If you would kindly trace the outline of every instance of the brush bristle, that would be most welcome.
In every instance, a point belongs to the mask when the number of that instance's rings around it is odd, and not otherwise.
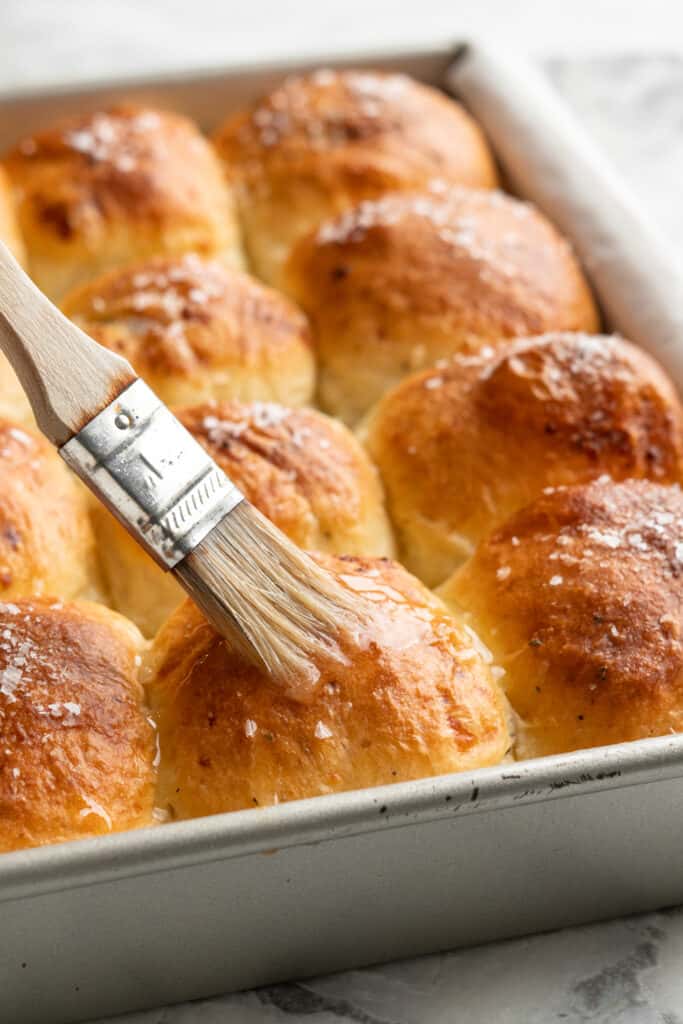
[[[294,696],[305,697],[314,688],[319,676],[318,664],[328,659],[345,660],[338,641],[341,634],[353,628],[353,598],[334,577],[294,544],[267,519],[245,500],[235,507],[174,570],[180,581],[206,616],[231,645],[251,661],[259,663]]]

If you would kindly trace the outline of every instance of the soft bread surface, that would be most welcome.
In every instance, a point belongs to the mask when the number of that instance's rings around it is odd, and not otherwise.
[[[17,260],[24,266],[26,259],[25,247],[20,235],[14,208],[14,202],[9,180],[3,168],[0,165],[0,241],[6,244]],[[31,422],[32,417],[30,407],[19,382],[4,354],[0,353],[0,415],[8,416],[23,422]]]
[[[27,248],[29,271],[40,288],[53,299],[60,299],[68,289],[114,266],[158,255],[191,251],[218,258],[231,265],[242,265],[241,246],[230,194],[214,151],[191,121],[176,114],[127,105],[70,118],[21,141],[4,160],[15,192],[19,222]]]
[[[9,178],[4,170],[0,165],[0,241],[6,244],[19,262],[24,265],[26,257],[24,244],[20,234],[15,212],[13,196]]]
[[[35,430],[36,426],[31,407],[27,397],[8,359],[0,351],[0,418],[10,420],[19,425],[23,425]]]
[[[66,598],[97,595],[99,585],[94,537],[89,515],[89,498],[51,446],[43,437],[0,418],[0,600],[14,599],[20,596],[51,594]]]
[[[584,482],[607,473],[615,479],[646,477],[663,483],[683,480],[683,411],[669,378],[647,354],[619,338],[568,334],[553,334],[483,349],[475,355],[457,355],[437,367],[406,379],[380,401],[366,423],[366,444],[384,479],[390,513],[397,533],[401,560],[430,586],[441,582],[471,553],[475,543],[548,486]]]
[[[464,611],[506,673],[502,681],[519,721],[515,753],[519,759],[682,731],[683,727],[683,651],[680,643],[683,608],[683,495],[678,486],[663,486],[647,481],[628,481],[616,484],[606,479],[589,484],[551,491],[521,511],[479,546],[474,556],[442,587],[442,596],[457,609]]]
[[[307,320],[288,299],[244,274],[193,254],[171,257],[159,257],[145,263],[112,271],[70,293],[61,304],[65,313],[97,342],[123,355],[167,404],[178,405],[213,399],[284,401],[293,406],[311,401],[315,382],[315,363]]]
[[[504,699],[471,635],[449,615],[439,601],[399,566],[386,560],[317,557],[368,605],[365,626],[356,646],[347,649],[348,665],[322,666],[319,688],[309,704],[295,703],[264,673],[242,661],[210,627],[190,602],[185,602],[160,631],[151,651],[149,695],[159,729],[161,753],[158,804],[180,818],[266,805],[299,798],[495,764],[504,756],[509,742]]]
[[[230,117],[214,138],[238,197],[248,251],[257,274],[272,283],[277,282],[279,270],[293,242],[320,221],[361,200],[390,191],[417,188],[434,178],[474,187],[493,187],[497,180],[493,159],[480,129],[459,104],[435,90],[401,75],[369,71],[339,71],[321,70],[305,76],[290,77],[248,111]]]
[[[384,506],[384,498],[379,476],[365,451],[346,427],[311,409],[290,409],[274,403],[221,402],[177,410],[180,419],[251,502],[302,548],[339,554],[392,555],[393,537]],[[162,572],[103,507],[94,508],[95,524],[105,576],[116,607],[135,621],[146,635],[152,635],[182,597],[182,591],[171,575]]]
[[[148,717],[137,675],[142,637],[130,623],[102,606],[84,603],[63,605],[53,600],[34,599],[0,603],[0,852],[122,830],[151,823],[154,789],[155,731]]]
[[[323,409],[354,423],[382,394],[404,376],[459,351],[471,352],[507,339],[552,331],[595,331],[599,319],[588,286],[567,242],[535,208],[497,192],[456,189],[433,189],[420,195],[396,195],[360,204],[337,219],[324,223],[295,247],[285,271],[285,288],[310,316],[318,348],[320,368],[319,397]]]

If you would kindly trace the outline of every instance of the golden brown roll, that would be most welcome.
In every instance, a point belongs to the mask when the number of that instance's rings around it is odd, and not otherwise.
[[[662,482],[683,480],[683,412],[673,386],[660,367],[645,352],[618,338],[570,334],[551,334],[489,347],[472,356],[458,354],[449,361],[404,380],[378,403],[366,423],[366,444],[384,479],[389,510],[396,530],[402,562],[429,585],[439,584],[472,550],[474,544],[508,516],[540,494],[546,486],[585,482],[607,472],[615,479],[643,477]]]
[[[441,588],[444,599],[461,611],[493,652],[494,661],[506,670],[502,683],[520,722],[517,733],[516,756],[524,758],[676,732],[683,730],[683,651],[680,644],[683,603],[683,495],[677,485],[665,486],[646,481],[612,482],[607,479],[563,489],[552,489],[507,521],[499,530],[480,544],[474,556]]]
[[[15,212],[13,198],[9,179],[0,165],[0,241],[4,242],[13,253],[16,258],[21,264],[25,264],[25,247],[21,238]]]
[[[61,308],[96,341],[123,355],[167,404],[189,404],[210,399],[237,398],[243,400],[284,401],[293,407],[310,401],[314,391],[315,365],[307,319],[289,300],[246,275],[190,253],[182,256],[160,257],[143,264],[113,270],[68,294]]]
[[[493,187],[497,180],[493,159],[480,129],[459,104],[439,92],[402,75],[370,71],[318,71],[302,77],[290,77],[248,111],[231,117],[219,130],[214,139],[238,198],[248,252],[256,274],[274,284],[292,243],[316,224],[357,202],[393,190],[414,189],[435,178],[473,187]]]
[[[347,648],[348,665],[320,666],[321,681],[309,704],[298,703],[285,696],[281,686],[233,653],[189,601],[180,606],[155,639],[150,659],[150,699],[159,730],[161,757],[157,803],[178,819],[267,804],[495,764],[503,757],[509,744],[504,699],[473,636],[446,613],[444,606],[401,567],[386,560],[316,556],[365,602],[365,628],[356,646]]]
[[[30,404],[20,383],[9,362],[4,355],[0,352],[0,419],[8,419],[19,425],[25,426],[33,430],[37,429]]]
[[[5,356],[0,352],[0,414],[27,423],[32,423],[32,414],[27,400],[15,374]],[[20,236],[8,177],[0,165],[0,240],[7,245],[19,262],[23,265],[26,259],[24,244]]]
[[[142,688],[138,680],[142,638],[133,625],[102,606],[86,603],[62,604],[50,599],[22,599],[15,603],[0,603],[0,852],[114,832],[151,823],[154,787],[155,732],[144,704]]]
[[[393,541],[378,473],[360,444],[344,426],[311,409],[290,409],[271,403],[222,402],[179,410],[180,419],[248,498],[260,510],[301,547],[325,552],[382,555],[392,555]],[[115,607],[133,619],[146,635],[152,635],[183,595],[172,576],[163,573],[101,506],[94,509],[94,519],[105,576]]]
[[[285,288],[310,316],[318,349],[320,370],[319,395],[323,408],[351,423],[404,376],[459,351],[474,351],[510,338],[552,331],[597,330],[598,318],[591,294],[568,244],[536,209],[500,193],[457,189],[432,191],[421,195],[396,195],[359,205],[336,220],[327,222],[296,246],[285,269]]]
[[[7,420],[0,420],[0,600],[14,599],[21,596],[51,594],[66,598],[78,596],[99,596],[95,543],[89,513],[89,498],[49,443],[40,436]]]
[[[220,259],[231,265],[241,265],[240,242],[231,198],[215,153],[192,122],[176,114],[131,106],[123,106],[70,118],[21,141],[4,160],[14,188],[20,227],[27,247],[29,271],[40,288],[53,298],[59,298],[69,289],[111,267],[157,255],[193,251]]]

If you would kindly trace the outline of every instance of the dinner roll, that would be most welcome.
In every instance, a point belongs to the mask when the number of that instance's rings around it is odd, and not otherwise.
[[[284,401],[293,406],[311,401],[314,389],[315,365],[307,321],[289,300],[246,275],[190,253],[182,256],[162,257],[132,267],[113,270],[70,293],[63,302],[63,310],[93,339],[124,356],[167,404],[188,404],[209,399],[237,398],[247,400]]]
[[[4,354],[0,353],[0,415],[10,417],[25,423],[33,421],[29,404],[16,376]],[[15,257],[21,264],[25,263],[25,251],[23,241],[20,236],[15,214],[9,179],[0,165],[0,241],[6,244]]]
[[[321,681],[309,703],[294,702],[265,672],[242,660],[208,624],[189,600],[180,606],[155,639],[151,653],[149,693],[159,732],[161,756],[157,802],[175,818],[185,818],[479,767],[499,762],[509,745],[504,700],[473,635],[449,616],[441,603],[398,565],[387,560],[316,556],[351,590],[356,592],[366,628],[355,643],[344,648],[349,662],[320,665]]]
[[[402,561],[430,586],[441,582],[472,551],[473,545],[513,512],[535,498],[546,486],[585,482],[606,472],[616,479],[645,477],[664,482],[683,480],[683,412],[673,386],[659,366],[640,349],[619,338],[569,334],[552,334],[481,349],[476,355],[456,354],[450,361],[406,379],[380,401],[366,423],[367,445],[384,478],[391,517],[397,531]]]
[[[23,265],[25,261],[25,248],[20,235],[15,213],[13,198],[9,179],[2,167],[0,165],[0,241],[6,244],[15,257]]]
[[[599,320],[591,295],[570,248],[546,219],[530,206],[497,192],[452,189],[416,195],[398,195],[360,204],[336,220],[327,222],[296,246],[285,270],[285,287],[310,316],[319,353],[321,405],[328,411],[351,423],[403,376],[463,349],[471,352],[506,339],[554,330],[596,330]]]
[[[99,596],[94,537],[89,516],[89,497],[48,442],[40,436],[7,420],[0,420],[0,600],[14,599],[21,596],[51,594],[66,598],[82,595]]]
[[[4,355],[0,352],[0,419],[11,419],[15,424],[25,426],[31,429],[36,429],[35,421],[30,404],[20,383],[9,362]]]
[[[344,426],[311,409],[290,409],[271,403],[223,402],[192,407],[179,412],[179,418],[247,497],[259,509],[301,547],[322,552],[385,555],[393,554],[393,542],[378,473],[359,443]],[[152,635],[183,595],[173,577],[162,572],[102,506],[93,509],[101,559],[114,606],[134,620],[146,635]]]
[[[217,132],[215,141],[237,195],[247,246],[254,270],[267,281],[276,282],[283,262],[293,242],[319,222],[361,200],[389,191],[418,188],[434,177],[473,187],[493,187],[497,180],[493,159],[480,129],[459,104],[439,92],[402,75],[370,71],[341,71],[321,70],[305,76],[290,77],[248,111],[232,116]]]
[[[0,603],[0,852],[114,832],[151,823],[154,787],[155,732],[144,705],[142,688],[137,678],[142,638],[132,624],[102,606],[86,603],[62,604],[50,599],[23,599],[13,603]]]
[[[116,265],[164,254],[194,251],[240,266],[240,243],[231,199],[216,154],[192,122],[178,115],[129,105],[72,117],[21,141],[4,161],[14,187],[20,224],[27,247],[29,269],[38,286],[52,298],[60,298],[68,289]]]
[[[683,495],[677,485],[666,486],[647,481],[612,482],[605,478],[588,484],[550,491],[516,514],[479,546],[475,554],[442,588],[443,597],[465,613],[506,673],[502,681],[519,721],[516,756],[523,758],[683,731],[683,653],[680,642],[683,605]]]

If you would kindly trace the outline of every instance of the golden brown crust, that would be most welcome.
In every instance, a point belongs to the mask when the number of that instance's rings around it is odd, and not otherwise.
[[[101,606],[84,604],[63,605],[55,601],[36,599],[0,604],[0,852],[116,831],[150,823],[153,802],[155,734],[144,705],[142,690],[137,677],[141,637],[131,624]]]
[[[405,564],[431,586],[441,582],[492,528],[541,493],[545,486],[585,482],[606,473],[616,479],[646,477],[663,483],[683,480],[683,412],[672,384],[658,365],[643,351],[618,338],[569,334],[551,334],[483,349],[476,356],[456,355],[449,361],[404,380],[377,405],[367,426],[367,447],[382,473]]]
[[[24,243],[20,236],[14,208],[14,202],[9,180],[5,171],[0,165],[0,240],[6,244],[20,263],[24,264],[26,257]]]
[[[587,485],[552,490],[521,511],[480,545],[472,559],[441,589],[445,599],[465,612],[506,672],[502,683],[521,722],[516,747],[517,757],[534,756],[664,734],[683,730],[683,650],[680,643],[683,603],[683,495],[678,486],[664,486],[645,481],[610,482],[607,478]]]
[[[95,544],[89,517],[89,503],[86,495],[46,440],[24,428],[0,419],[0,600],[45,593],[70,598],[84,593],[91,594],[97,590]]]
[[[311,409],[291,409],[272,403],[251,403],[225,402],[218,405],[209,404],[178,411],[181,420],[255,506],[300,546],[308,549],[343,554],[391,555],[392,551],[391,531],[384,510],[383,494],[377,471],[360,445],[346,427]]]
[[[480,129],[459,104],[438,91],[401,75],[370,71],[339,71],[321,70],[305,76],[290,77],[249,111],[232,116],[217,132],[215,140],[239,199],[249,253],[258,274],[273,282],[291,244],[314,225],[357,202],[389,191],[419,188],[434,177],[470,187],[494,187],[498,179],[491,154]]]
[[[365,595],[367,602],[366,629],[346,666],[323,667],[320,685],[310,704],[300,704],[285,697],[280,686],[230,652],[189,601],[182,605],[157,636],[152,652],[150,694],[162,741],[158,803],[180,818],[275,803],[320,794],[495,764],[504,755],[508,742],[504,701],[471,637],[421,585],[396,564],[381,560],[325,557],[322,561],[350,588]]]
[[[176,410],[180,419],[252,503],[301,547],[325,552],[382,555],[393,555],[393,536],[385,510],[383,492],[377,471],[363,449],[346,427],[311,409],[292,410],[274,403],[225,401]],[[93,510],[103,569],[114,606],[136,622],[146,636],[152,636],[183,596],[172,575],[163,573],[102,506]]]
[[[70,293],[61,304],[65,313],[95,340],[125,357],[167,404],[184,404],[214,398],[279,400],[295,406],[312,400],[315,370],[310,334],[306,318],[289,300],[240,271],[229,270],[216,261],[203,259],[193,253],[181,256],[163,257],[109,272]]]
[[[309,315],[318,347],[321,371],[320,396],[324,409],[353,421],[387,389],[408,373],[459,351],[471,352],[506,339],[554,331],[595,331],[599,319],[588,287],[568,244],[536,209],[500,193],[451,188],[417,195],[396,195],[361,204],[338,219],[324,224],[295,247],[284,274],[286,289]]]
[[[15,191],[19,221],[27,247],[30,272],[40,287],[53,297],[60,297],[67,289],[113,266],[163,253],[194,251],[240,265],[241,259],[232,203],[215,153],[191,121],[173,113],[126,105],[73,117],[21,141],[4,160]]]

